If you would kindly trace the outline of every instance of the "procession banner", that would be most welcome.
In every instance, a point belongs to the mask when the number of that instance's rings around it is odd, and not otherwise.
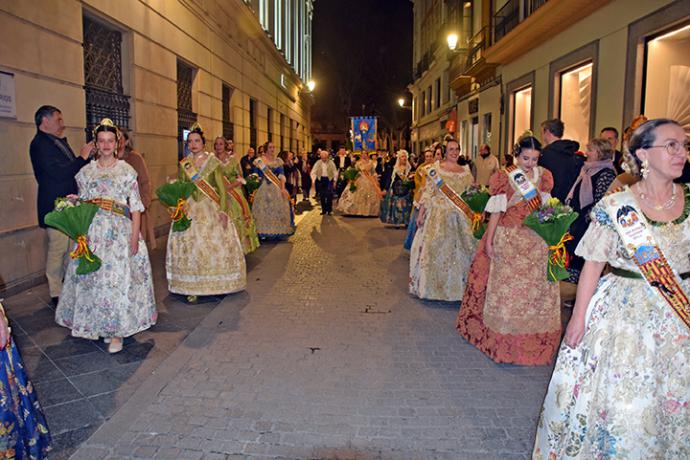
[[[377,118],[373,116],[361,116],[357,117],[351,117],[351,125],[353,148],[353,152],[372,151],[376,150]]]

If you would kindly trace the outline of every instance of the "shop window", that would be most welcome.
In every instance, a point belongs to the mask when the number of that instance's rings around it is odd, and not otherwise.
[[[431,113],[433,109],[432,89],[432,88],[430,85],[427,90],[427,100],[428,104],[427,111],[429,113]]]
[[[590,133],[590,120],[592,97],[592,76],[593,62],[588,62],[560,73],[559,98],[559,116],[565,127],[563,138],[577,140],[583,147],[589,141]]]
[[[690,23],[646,41],[646,66],[644,95],[643,102],[643,113],[649,118],[670,118],[679,122],[690,136]]]
[[[515,91],[512,96],[511,133],[512,145],[516,144],[518,139],[523,133],[531,128],[532,89],[532,87],[531,86]]]
[[[492,113],[488,113],[484,114],[483,118],[482,139],[482,143],[490,144],[491,140],[492,126]]]

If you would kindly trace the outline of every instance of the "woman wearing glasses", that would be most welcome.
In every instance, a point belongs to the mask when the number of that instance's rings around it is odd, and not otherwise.
[[[580,277],[575,305],[544,404],[534,447],[534,459],[649,458],[690,458],[687,423],[690,417],[690,284],[686,279],[690,271],[690,193],[687,185],[673,183],[680,175],[686,160],[686,133],[676,121],[656,118],[647,122],[636,129],[630,141],[630,171],[641,177],[639,182],[606,195],[591,212],[592,222],[575,252],[586,260]],[[612,272],[599,279],[607,262]]]

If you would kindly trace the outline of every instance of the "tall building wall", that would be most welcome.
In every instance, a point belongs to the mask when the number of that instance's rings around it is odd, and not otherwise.
[[[222,88],[224,84],[232,88],[229,111],[236,153],[243,154],[250,145],[250,98],[255,101],[256,143],[266,142],[268,135],[266,113],[269,106],[274,112],[274,141],[279,132],[280,114],[287,120],[284,135],[302,148],[311,146],[310,127],[311,97],[305,94],[305,84],[310,72],[311,52],[308,35],[300,33],[292,43],[290,64],[260,23],[255,3],[238,0],[30,0],[24,1],[0,0],[0,71],[13,74],[16,94],[16,118],[0,118],[0,195],[5,200],[0,209],[0,252],[4,254],[0,270],[0,290],[10,290],[43,280],[45,252],[44,232],[36,226],[36,185],[27,149],[36,131],[32,115],[40,105],[49,104],[61,108],[67,128],[65,134],[76,154],[86,140],[86,107],[83,16],[121,33],[122,91],[129,101],[129,123],[136,149],[144,154],[154,187],[175,176],[179,152],[177,60],[193,68],[192,109],[206,133],[209,151],[215,136],[223,133]],[[164,208],[155,201],[150,208],[160,232],[165,230],[169,219]],[[304,30],[310,31],[311,0],[292,0],[292,4],[303,10]],[[274,8],[276,2],[263,2],[266,8]],[[297,128],[289,133],[290,119]]]

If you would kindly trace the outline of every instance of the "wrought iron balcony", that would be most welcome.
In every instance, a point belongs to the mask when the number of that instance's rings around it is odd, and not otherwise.
[[[535,11],[544,4],[548,0],[510,0],[494,15],[493,22],[493,42],[497,42],[520,23],[528,17]],[[522,14],[520,7],[522,3]]]

